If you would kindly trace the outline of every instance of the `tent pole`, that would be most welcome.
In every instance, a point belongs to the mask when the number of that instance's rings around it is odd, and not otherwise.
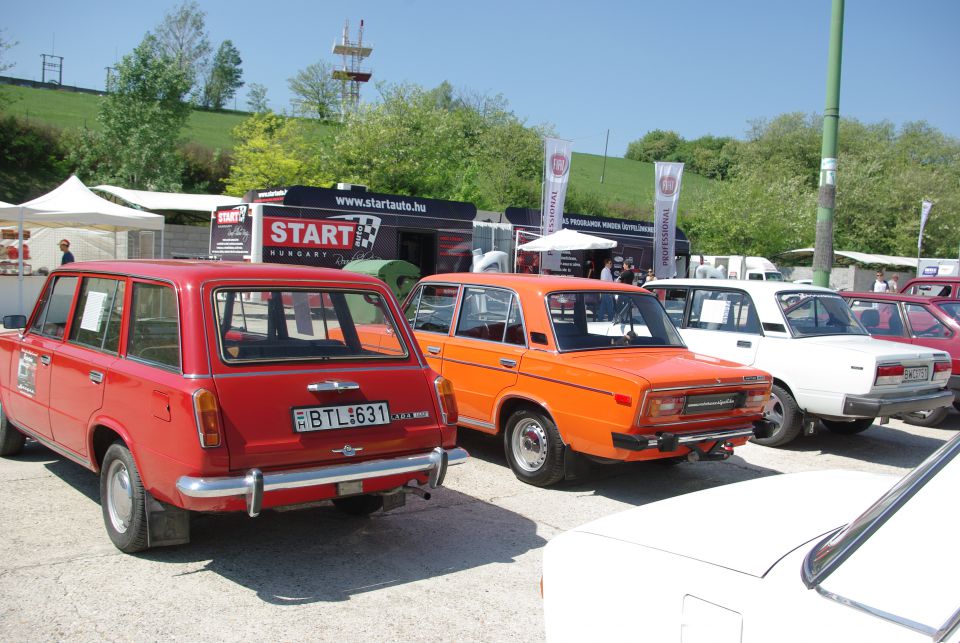
[[[23,287],[24,274],[23,257],[23,237],[24,215],[24,209],[21,204],[19,211],[18,239],[19,244],[18,275],[18,314],[24,315],[24,300]]]
[[[164,242],[165,224],[161,231],[160,256],[159,258],[162,259],[164,258]]]

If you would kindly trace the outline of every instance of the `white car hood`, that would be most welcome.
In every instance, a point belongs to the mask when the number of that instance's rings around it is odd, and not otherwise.
[[[895,483],[897,476],[834,470],[776,475],[718,487],[668,499],[605,517],[578,527],[574,531],[615,539],[716,565],[761,578],[785,555],[804,544],[819,538],[856,518]]]
[[[879,340],[869,336],[836,335],[838,336],[825,336],[798,338],[797,341],[826,347],[829,351],[847,351],[860,353],[873,356],[878,359],[901,360],[930,359],[932,355],[938,353],[947,356],[944,351],[898,342]]]

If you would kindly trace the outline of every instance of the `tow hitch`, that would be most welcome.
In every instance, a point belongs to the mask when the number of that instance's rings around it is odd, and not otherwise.
[[[690,462],[727,460],[733,454],[734,450],[734,445],[728,441],[717,441],[711,449],[707,451],[701,450],[697,444],[691,444],[687,445],[690,451],[687,455],[687,460]]]

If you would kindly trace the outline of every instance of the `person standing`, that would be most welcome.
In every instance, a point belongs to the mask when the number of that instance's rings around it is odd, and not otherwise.
[[[59,242],[59,248],[63,253],[61,261],[61,265],[63,265],[74,262],[75,258],[73,254],[69,251],[70,245],[70,240],[64,239]]]
[[[879,293],[888,292],[888,283],[884,278],[884,274],[882,270],[876,272],[876,279],[873,285],[872,291]]]
[[[888,288],[888,292],[895,293],[899,292],[899,282],[898,284],[899,275],[896,273],[891,276],[887,283]]]
[[[601,281],[608,282],[613,282],[614,280],[612,269],[612,259],[608,258],[604,261],[604,266],[601,271],[600,277]]]
[[[633,270],[633,265],[631,260],[628,259],[623,262],[623,268],[624,268],[619,277],[619,281],[622,283],[634,286],[635,274]]]
[[[600,295],[600,303],[597,315],[598,321],[607,321],[612,320],[614,312],[614,304],[612,295],[605,292]],[[601,271],[600,276],[600,280],[606,283],[610,283],[614,282],[612,267],[613,264],[612,259],[608,258],[604,262],[604,266]]]

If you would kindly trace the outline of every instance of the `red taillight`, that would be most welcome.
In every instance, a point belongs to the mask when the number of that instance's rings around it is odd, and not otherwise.
[[[681,414],[685,401],[685,396],[681,395],[674,396],[654,397],[649,402],[647,415],[650,417],[661,417]]]
[[[434,383],[440,407],[444,422],[449,425],[455,425],[458,420],[458,408],[455,396],[452,382],[444,377],[437,377]]]
[[[220,446],[222,433],[216,396],[211,391],[204,389],[199,389],[193,395],[193,400],[196,422],[201,446],[206,449]]]
[[[904,366],[899,365],[879,365],[876,372],[875,385],[896,385],[902,383],[904,372]]]
[[[952,373],[952,366],[950,362],[944,362],[934,362],[934,372],[933,381],[948,381]]]
[[[763,406],[769,398],[770,390],[768,389],[765,388],[761,389],[753,389],[746,391],[746,395],[744,405],[747,408]]]
[[[628,406],[632,406],[632,397],[627,394],[614,394],[614,398],[615,402],[619,405]]]

